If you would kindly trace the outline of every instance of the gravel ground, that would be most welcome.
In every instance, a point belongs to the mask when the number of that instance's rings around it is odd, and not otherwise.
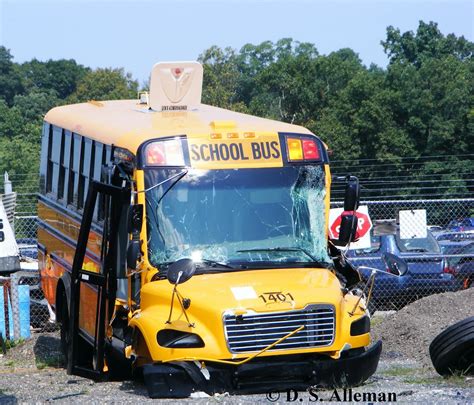
[[[225,395],[179,400],[186,403],[209,404],[298,403],[313,403],[317,397],[320,402],[379,402],[391,393],[396,394],[396,402],[445,403],[474,403],[474,377],[451,377],[446,379],[436,374],[429,361],[428,346],[432,338],[444,328],[457,321],[473,314],[474,288],[463,292],[442,294],[425,298],[393,314],[381,313],[373,317],[373,337],[384,340],[384,349],[378,370],[363,386],[353,389],[351,399],[349,391],[337,390],[314,391],[312,395],[308,392],[298,392],[298,399],[293,392],[280,394],[264,395],[229,396]],[[66,403],[170,403],[174,400],[152,400],[147,397],[146,389],[141,381],[131,381],[98,383],[75,376],[68,376],[62,366],[58,332],[34,333],[32,338],[7,352],[5,356],[0,356],[0,404],[57,402]],[[375,400],[367,395],[375,393]],[[364,401],[363,394],[367,396]]]

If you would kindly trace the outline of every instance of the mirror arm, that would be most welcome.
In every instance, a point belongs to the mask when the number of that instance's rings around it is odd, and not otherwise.
[[[389,275],[395,277],[400,277],[399,275],[391,273],[391,272],[378,269],[375,269],[371,267],[363,266],[358,266],[358,269],[362,269],[371,270],[373,272],[378,272]]]
[[[349,313],[350,316],[353,316],[355,313],[355,311],[359,305],[362,298],[366,291],[369,284],[370,282],[370,286],[366,306],[367,309],[372,292],[373,287],[375,280],[376,271],[372,268],[372,272],[369,278],[362,291],[362,293],[351,311]]]
[[[175,283],[173,289],[170,307],[170,310],[168,320],[164,323],[168,324],[172,324],[171,319],[173,310],[174,302],[174,297],[176,296],[184,314],[187,321],[189,327],[195,327],[195,324],[190,322],[190,321],[187,314],[186,309],[183,303],[183,298],[179,292],[177,288],[178,285],[182,275],[183,275],[183,271],[179,271],[176,282]]]

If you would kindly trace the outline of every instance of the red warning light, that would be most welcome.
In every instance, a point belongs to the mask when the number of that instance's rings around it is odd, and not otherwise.
[[[173,68],[172,71],[173,75],[177,78],[182,74],[183,70],[184,69],[178,68]]]
[[[304,139],[302,141],[303,145],[303,149],[304,159],[307,160],[319,160],[320,158],[319,148],[314,140],[310,140]]]

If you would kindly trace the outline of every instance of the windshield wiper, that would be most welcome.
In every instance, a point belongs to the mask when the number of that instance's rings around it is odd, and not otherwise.
[[[199,264],[203,264],[207,265],[212,268],[222,268],[233,269],[235,268],[231,266],[224,263],[223,263],[209,259],[208,259],[203,258],[198,261],[194,263],[199,267]]]
[[[294,247],[277,247],[273,248],[258,248],[241,250],[237,250],[238,253],[259,252],[302,252],[307,256],[314,262],[318,262],[319,261],[315,259],[315,257],[311,255],[308,251],[302,248]]]

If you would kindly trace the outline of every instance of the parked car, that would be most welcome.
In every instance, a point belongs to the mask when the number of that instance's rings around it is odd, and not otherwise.
[[[472,287],[474,279],[474,242],[470,242],[454,251],[451,255],[447,260],[448,266],[455,278],[456,284],[457,289],[464,289]]]
[[[467,218],[450,221],[447,227],[448,230],[457,232],[474,231],[474,217],[471,217]]]
[[[442,252],[444,256],[448,258],[448,263],[449,261],[449,257],[452,255],[457,254],[458,251],[465,246],[471,244],[474,240],[465,239],[459,240],[454,239],[456,240],[439,240],[438,242],[440,246]]]
[[[392,253],[404,259],[408,265],[408,270],[406,274],[400,277],[395,277],[381,273],[377,274],[372,294],[372,308],[379,309],[398,309],[405,305],[422,297],[436,293],[451,291],[455,289],[454,277],[443,256],[439,244],[428,229],[426,238],[401,239],[398,225],[387,226],[387,223],[381,224],[376,223],[371,233],[371,247],[366,249],[349,250],[348,255],[350,261],[355,265],[372,267],[385,270],[381,257],[383,253]],[[366,279],[370,274],[370,270],[361,269],[362,275]]]
[[[453,231],[437,231],[432,233],[435,238],[438,242],[449,241],[462,241],[469,240],[474,241],[474,231],[467,231],[463,232]]]

